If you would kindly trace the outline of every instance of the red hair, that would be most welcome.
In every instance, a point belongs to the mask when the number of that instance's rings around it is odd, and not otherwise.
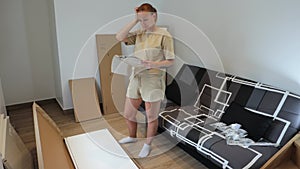
[[[136,11],[137,13],[142,12],[148,12],[157,13],[157,11],[152,5],[148,3],[145,3],[143,4],[138,7],[137,7]]]

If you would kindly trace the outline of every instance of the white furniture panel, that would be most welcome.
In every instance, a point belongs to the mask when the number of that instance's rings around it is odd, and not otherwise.
[[[118,143],[107,129],[103,129],[96,131],[92,132],[73,136],[65,138],[65,141],[74,164],[77,169],[113,169],[139,169]]]

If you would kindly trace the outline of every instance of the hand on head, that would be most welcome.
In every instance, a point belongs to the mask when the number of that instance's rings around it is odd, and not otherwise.
[[[137,15],[138,11],[139,7],[135,7],[134,10]]]

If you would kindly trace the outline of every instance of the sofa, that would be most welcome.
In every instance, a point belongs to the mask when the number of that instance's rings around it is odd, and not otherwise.
[[[207,69],[201,67],[184,64],[174,78],[168,79],[169,83],[166,88],[166,95],[167,103],[165,107],[159,114],[159,132],[163,133],[172,140],[178,142],[177,145],[204,164],[209,168],[259,168],[295,135],[300,131],[300,96],[287,91],[251,80],[236,76]]]

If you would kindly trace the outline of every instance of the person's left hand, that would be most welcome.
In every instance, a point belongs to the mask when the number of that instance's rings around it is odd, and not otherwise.
[[[148,69],[153,68],[157,67],[154,65],[156,65],[155,62],[151,61],[143,60],[142,63],[144,66],[145,67]]]

